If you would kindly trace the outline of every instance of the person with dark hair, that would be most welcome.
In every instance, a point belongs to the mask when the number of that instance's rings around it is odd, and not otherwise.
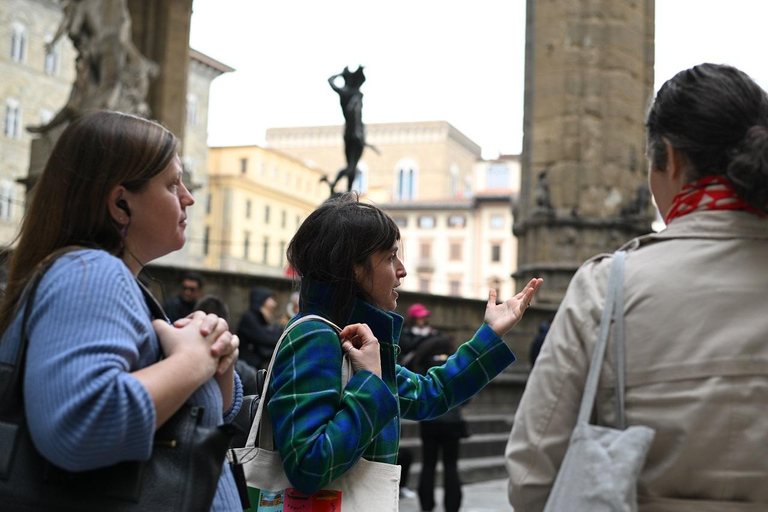
[[[768,488],[763,483],[768,472],[768,460],[762,456],[768,424],[764,412],[768,391],[768,317],[765,313],[768,272],[768,94],[743,72],[728,65],[702,64],[678,73],[660,88],[646,118],[650,189],[667,226],[663,231],[637,238],[621,247],[626,253],[623,301],[625,352],[625,423],[652,427],[656,433],[636,487],[641,511],[764,510],[768,505]],[[572,280],[527,383],[506,450],[510,501],[517,512],[541,511],[545,506],[574,428],[604,304],[612,256],[603,254],[586,261]],[[616,428],[614,350],[607,349],[595,409],[597,424]]]
[[[214,315],[198,313],[172,326],[162,318],[153,318],[148,304],[149,294],[136,279],[144,265],[184,246],[187,210],[195,201],[183,183],[178,140],[158,123],[116,112],[101,111],[78,118],[63,131],[35,187],[9,267],[8,286],[0,308],[0,363],[13,363],[24,335],[27,340],[23,385],[25,427],[40,456],[69,473],[99,469],[125,461],[146,461],[152,456],[155,431],[186,403],[201,407],[200,425],[212,427],[231,421],[242,403],[242,389],[233,368],[238,352],[238,338],[229,333],[227,323]],[[230,467],[224,463],[211,510],[242,509]],[[25,300],[25,289],[48,265],[32,302]],[[23,336],[25,309],[30,308]],[[189,478],[206,478],[202,473]]]
[[[270,383],[268,406],[276,442],[286,475],[294,488],[311,495],[352,468],[361,459],[395,465],[400,433],[400,418],[423,420],[438,417],[470,398],[514,361],[514,356],[501,337],[518,322],[542,281],[534,278],[518,295],[497,305],[495,289],[490,292],[483,324],[472,339],[460,347],[446,362],[423,377],[396,364],[395,357],[403,318],[395,314],[400,283],[407,273],[398,255],[399,231],[393,219],[376,206],[360,202],[354,192],[324,202],[301,225],[286,250],[289,262],[300,276],[300,310],[295,319],[311,314],[320,315],[343,328],[340,334],[325,322],[311,319],[290,330],[277,351]],[[347,352],[355,372],[345,387],[341,386],[342,352]]]
[[[163,306],[167,316],[172,322],[188,316],[195,310],[194,306],[203,294],[203,289],[204,283],[203,278],[198,272],[188,271],[182,275],[181,286],[181,294],[175,297],[166,302]]]
[[[274,322],[278,304],[273,291],[265,287],[253,287],[250,292],[250,307],[242,316],[236,332],[241,340],[240,358],[255,369],[266,368],[282,332],[281,327]]]
[[[239,358],[235,364],[235,370],[241,380],[244,395],[260,395],[262,391],[258,386],[257,369]],[[222,299],[214,295],[205,295],[195,304],[193,310],[215,315],[229,322],[229,307]]]
[[[529,353],[529,361],[532,368],[540,353],[542,347],[550,327],[552,320],[543,321],[539,325],[539,331],[531,342]]]

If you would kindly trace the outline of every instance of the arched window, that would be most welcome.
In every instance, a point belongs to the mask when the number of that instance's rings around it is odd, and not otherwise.
[[[415,161],[409,158],[400,160],[397,165],[395,171],[395,200],[412,200],[417,198],[417,189],[418,167]]]
[[[23,62],[26,56],[27,36],[26,26],[18,22],[14,22],[12,25],[12,35],[10,51],[11,59],[16,62]]]
[[[356,175],[355,179],[352,185],[352,189],[360,194],[364,194],[368,191],[369,181],[368,183],[369,175],[369,171],[368,167],[366,163],[361,160],[358,164],[358,171]]]

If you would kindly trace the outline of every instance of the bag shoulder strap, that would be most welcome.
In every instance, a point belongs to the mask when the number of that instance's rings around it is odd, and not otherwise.
[[[309,321],[319,321],[328,324],[339,334],[342,329],[329,320],[318,315],[308,315],[300,318],[286,327],[274,349],[261,392],[259,403],[245,447],[260,447],[270,450],[274,450],[274,444],[271,420],[266,405],[268,401],[268,391],[276,356],[283,341],[291,330],[300,324]],[[342,386],[346,385],[353,373],[351,363],[345,353],[342,360]],[[258,434],[258,445],[256,442]]]
[[[19,304],[24,304],[19,345],[14,363],[6,363],[0,364],[0,411],[3,415],[17,413],[22,410],[22,385],[25,361],[28,345],[27,326],[38,288],[46,273],[60,257],[70,252],[86,249],[86,247],[78,246],[68,246],[56,251],[47,257],[40,263],[20,296]]]
[[[618,293],[623,293],[624,263],[626,251],[618,251],[614,253],[607,287],[605,303],[602,313],[597,342],[591,360],[578,417],[578,423],[588,423],[595,402],[600,375],[607,345],[611,322],[616,316],[616,298]],[[619,314],[622,318],[622,341],[621,355],[623,356],[623,300],[621,300],[622,310]],[[622,396],[620,401],[622,409],[621,413],[623,418],[623,385],[621,391]],[[618,393],[618,378],[617,380],[617,397]]]
[[[147,287],[137,278],[136,282],[153,317],[157,319],[165,320],[167,323],[172,324],[164,310],[158,301]]]
[[[626,428],[625,409],[625,343],[624,320],[624,266],[625,252],[620,263],[622,269],[614,287],[615,294],[614,303],[614,325],[613,334],[615,362],[615,418],[616,428],[623,430]]]

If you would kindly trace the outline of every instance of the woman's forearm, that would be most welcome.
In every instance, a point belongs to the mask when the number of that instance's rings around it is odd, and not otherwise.
[[[234,394],[234,372],[235,365],[233,364],[221,375],[216,375],[216,379],[220,389],[222,396],[223,405],[222,414],[226,413],[232,406]]]
[[[193,364],[192,358],[186,357],[184,353],[177,353],[152,365],[131,373],[138,380],[142,383],[151,397],[156,411],[156,429],[161,426],[181,407],[194,391],[207,381],[211,376],[206,373],[205,365]],[[230,391],[230,404],[232,399]]]

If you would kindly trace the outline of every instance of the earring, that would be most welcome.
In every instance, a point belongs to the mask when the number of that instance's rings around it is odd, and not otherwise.
[[[127,235],[128,228],[130,225],[130,216],[129,216],[125,224],[120,226],[120,231],[119,229],[120,237],[124,239]]]

